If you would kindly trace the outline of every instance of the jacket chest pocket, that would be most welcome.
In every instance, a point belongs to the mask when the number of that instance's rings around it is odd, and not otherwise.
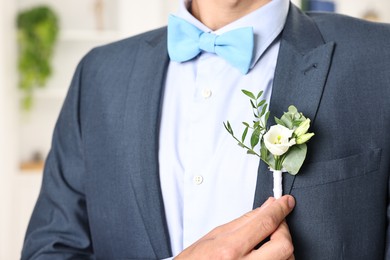
[[[318,186],[360,177],[374,172],[379,169],[381,157],[381,148],[376,149],[371,149],[365,152],[342,158],[328,161],[312,163],[306,165],[303,172],[297,176],[294,182],[293,189],[305,188]]]

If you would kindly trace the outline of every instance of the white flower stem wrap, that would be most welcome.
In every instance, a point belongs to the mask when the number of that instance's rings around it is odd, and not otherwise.
[[[264,143],[266,147],[275,158],[275,167],[279,167],[276,169],[270,169],[273,173],[273,189],[274,197],[277,199],[281,197],[283,192],[282,187],[282,171],[281,167],[282,167],[280,160],[280,156],[286,153],[290,147],[296,144],[295,138],[291,138],[293,134],[294,130],[291,130],[284,126],[280,125],[272,125],[269,130],[264,136]]]
[[[272,170],[273,174],[273,195],[275,199],[277,199],[281,197],[283,192],[282,183],[282,170]]]

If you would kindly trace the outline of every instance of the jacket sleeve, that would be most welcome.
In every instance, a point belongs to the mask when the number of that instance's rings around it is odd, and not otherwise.
[[[26,235],[22,252],[22,259],[93,259],[93,252],[88,222],[88,217],[84,192],[85,170],[83,155],[83,141],[81,128],[80,107],[80,91],[82,83],[82,75],[84,59],[77,68],[54,131],[51,149],[46,161],[41,190],[30,221]]]

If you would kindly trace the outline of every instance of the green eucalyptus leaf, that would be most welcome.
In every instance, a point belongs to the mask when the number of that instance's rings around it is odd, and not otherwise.
[[[256,105],[254,103],[252,99],[251,98],[250,102],[253,109],[256,109]]]
[[[265,115],[265,114],[267,110],[268,105],[266,104],[265,104],[262,109],[262,111],[260,115],[261,118],[263,115]]]
[[[223,122],[223,124],[226,130],[232,135],[233,135],[233,132],[230,125],[229,121],[226,122],[228,123]]]
[[[251,137],[250,144],[251,142],[251,147],[252,149],[259,143],[261,130],[258,126],[253,132]]]
[[[254,151],[250,150],[247,150],[247,154],[256,155],[257,155]]]
[[[231,134],[234,135],[232,128],[229,121],[227,121],[227,126]]]
[[[294,121],[296,121],[301,122],[302,120],[302,114],[300,113],[296,113],[293,115]]]
[[[280,120],[283,122],[284,126],[290,129],[293,129],[293,120],[291,114],[285,113],[281,118]]]
[[[274,156],[270,153],[268,153],[267,164],[270,168],[275,169],[276,169],[276,164]]]
[[[261,107],[262,106],[266,103],[266,100],[262,100],[262,102],[261,100],[257,106],[257,108]]]
[[[268,121],[270,115],[270,111],[268,111],[265,116],[265,121],[264,119],[265,125],[266,127],[266,124]]]
[[[242,122],[242,124],[243,124],[247,127],[249,127],[249,124],[246,122]]]
[[[280,125],[287,127],[284,122],[285,121],[283,121],[276,117],[274,117],[275,122]]]
[[[244,144],[239,142],[237,143],[240,147],[245,148],[246,148]]]
[[[267,163],[268,161],[268,151],[263,141],[261,143],[260,155],[262,156],[260,156],[263,161]]]
[[[282,164],[284,169],[286,169],[290,174],[295,175],[298,173],[305,159],[307,151],[307,147],[306,144],[302,144],[298,145],[291,146],[287,153],[284,159]]]
[[[294,114],[298,113],[298,111],[296,107],[292,105],[291,104],[288,108],[288,112],[292,114]]]
[[[246,137],[248,132],[248,128],[250,127],[247,126],[244,131],[242,135],[242,137],[241,141],[244,143]]]
[[[223,123],[224,127],[229,133],[229,130],[226,123],[224,121]]]
[[[256,100],[256,98],[252,92],[242,89],[241,91],[247,96],[252,99]]]
[[[294,120],[293,123],[293,127],[295,128],[299,127],[302,122],[303,121]]]
[[[256,99],[258,99],[262,96],[263,92],[264,91],[260,91],[258,94]]]
[[[263,162],[267,164],[270,168],[275,169],[275,160],[272,154],[268,152],[268,151],[265,145],[263,140],[261,140],[260,157]]]

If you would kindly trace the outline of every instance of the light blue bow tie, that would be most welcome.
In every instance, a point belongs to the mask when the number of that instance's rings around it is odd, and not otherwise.
[[[254,42],[253,29],[252,27],[246,27],[233,30],[220,35],[204,32],[188,22],[180,18],[170,14],[168,25],[168,52],[171,60],[179,62],[182,62],[190,60],[197,56],[202,51],[214,53],[221,57],[235,67],[239,69],[242,74],[247,74],[249,70],[251,62]]]

